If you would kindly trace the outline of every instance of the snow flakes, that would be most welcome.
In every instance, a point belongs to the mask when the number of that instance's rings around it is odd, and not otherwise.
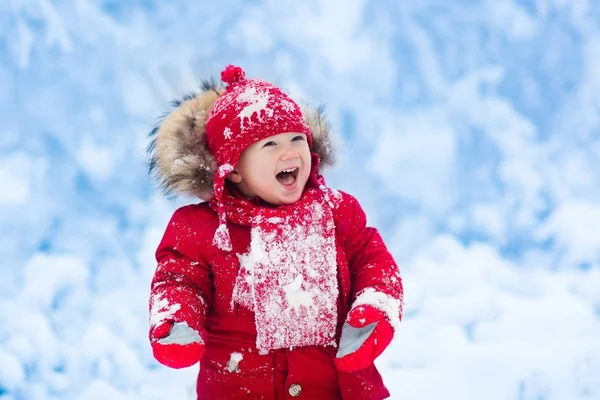
[[[319,188],[325,195],[326,200],[329,206],[333,209],[337,209],[341,203],[343,199],[341,194],[338,190],[329,188],[329,187],[324,184],[320,184]]]
[[[252,227],[250,248],[247,254],[238,254],[240,267],[232,298],[232,305],[236,303],[254,311],[257,334],[257,347],[262,354],[272,349],[314,345],[333,345],[337,320],[337,296],[338,292],[336,268],[335,230],[331,209],[317,202],[307,204],[306,209],[285,218],[257,218],[257,224]]]
[[[230,360],[231,360],[238,363],[243,359],[243,355],[241,353],[237,352],[232,352],[230,356]]]
[[[243,358],[242,354],[238,352],[232,352],[228,361],[225,367],[228,371],[232,373],[239,372],[239,364]]]
[[[294,281],[283,287],[287,300],[289,305],[294,308],[296,312],[300,312],[300,307],[303,306],[309,307],[313,302],[315,295],[315,293],[308,291],[302,289],[302,284],[304,280],[302,275],[297,275],[294,280]]]
[[[352,306],[352,308],[362,305],[370,305],[383,312],[384,312],[395,331],[400,325],[400,319],[403,312],[403,301],[402,296],[399,300],[385,293],[376,290],[376,289],[370,287],[363,290],[357,297]]]
[[[213,243],[216,247],[226,251],[232,251],[231,241],[228,229],[226,224],[220,224],[216,230],[213,239]]]
[[[213,243],[216,247],[226,251],[231,251],[232,247],[229,232],[226,225],[226,220],[224,214],[220,213],[219,218],[219,225],[213,237]],[[221,184],[215,183],[215,196],[221,197],[224,189],[223,186],[223,182],[228,174],[234,171],[234,167],[230,163],[226,163],[217,168],[216,180],[221,179]]]
[[[221,174],[226,175],[234,171],[235,170],[234,166],[228,163],[227,163],[220,166],[217,171],[217,174]]]
[[[288,112],[293,112],[296,108],[297,107],[296,104],[288,100],[285,100],[285,99],[280,102],[283,109]]]
[[[179,304],[170,304],[166,297],[163,297],[165,293],[159,293],[151,297],[150,316],[150,326],[156,326],[162,322],[168,320],[172,319],[175,314],[181,307]]]

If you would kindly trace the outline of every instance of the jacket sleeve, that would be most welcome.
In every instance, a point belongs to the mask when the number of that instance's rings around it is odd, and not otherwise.
[[[186,323],[192,328],[199,332],[203,329],[205,316],[212,305],[213,293],[212,275],[210,267],[202,255],[203,242],[201,233],[194,223],[199,219],[194,214],[194,205],[181,208],[174,213],[168,225],[156,252],[157,267],[152,280],[149,306],[150,310],[150,335],[152,336],[153,329],[164,322],[177,322]]]
[[[394,329],[398,326],[402,317],[403,307],[403,286],[399,269],[377,229],[367,226],[367,219],[364,211],[356,199],[351,195],[341,192],[342,200],[339,206],[344,217],[339,219],[346,255],[348,260],[352,283],[351,292],[352,308],[362,305],[371,305],[383,312]]]

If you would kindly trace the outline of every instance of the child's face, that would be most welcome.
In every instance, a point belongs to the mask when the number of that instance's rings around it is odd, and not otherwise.
[[[243,195],[248,198],[259,197],[272,205],[291,204],[297,202],[301,196],[311,170],[311,155],[307,140],[306,135],[301,133],[281,133],[259,141],[246,148],[241,154],[235,171],[228,178],[235,183]]]

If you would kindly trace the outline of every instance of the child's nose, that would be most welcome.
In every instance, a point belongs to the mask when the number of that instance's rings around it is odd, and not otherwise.
[[[297,158],[299,157],[298,153],[295,149],[291,148],[287,148],[289,149],[285,149],[281,155],[280,158],[282,161],[285,161]]]

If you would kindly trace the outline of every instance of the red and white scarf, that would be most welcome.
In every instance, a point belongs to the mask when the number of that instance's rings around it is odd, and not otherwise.
[[[250,248],[246,254],[238,254],[240,266],[231,301],[254,311],[257,334],[256,346],[262,354],[272,349],[317,345],[335,345],[335,336],[337,321],[337,302],[338,294],[335,228],[333,213],[335,196],[320,177],[319,182],[306,189],[301,199],[293,204],[274,207],[267,205],[258,205],[246,199],[233,196],[225,189],[220,210],[226,213],[227,219],[237,224],[251,227],[251,237]]]

